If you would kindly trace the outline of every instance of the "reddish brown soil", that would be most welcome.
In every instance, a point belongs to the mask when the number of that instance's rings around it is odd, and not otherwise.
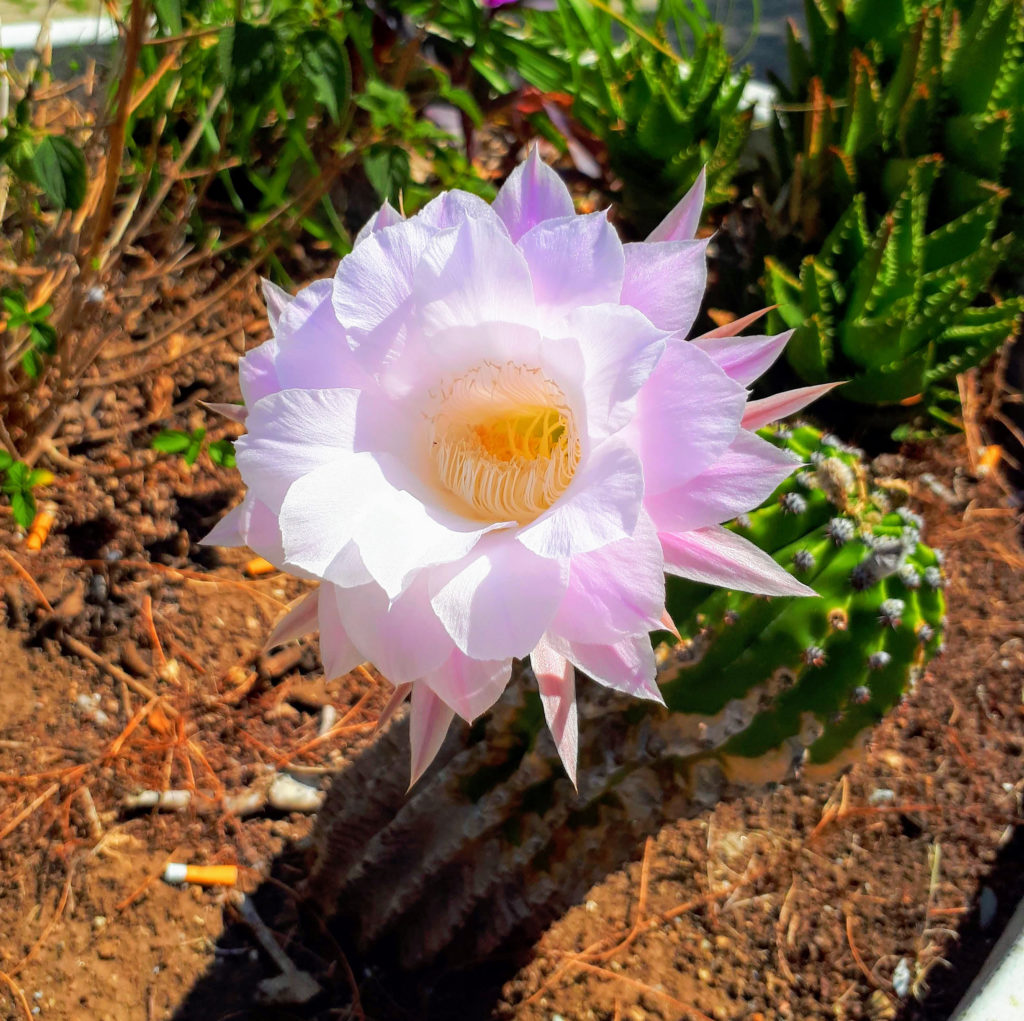
[[[612,1019],[944,1019],[1022,891],[1024,604],[1015,524],[994,484],[977,485],[964,475],[962,440],[949,439],[894,466],[915,477],[928,470],[958,495],[954,506],[919,482],[914,487],[929,519],[929,540],[947,550],[950,612],[947,650],[898,712],[878,729],[865,759],[839,780],[802,783],[720,806],[705,817],[667,827],[548,931],[520,971],[498,961],[486,1011],[469,1015],[422,994],[420,1009],[353,961],[351,980],[334,946],[293,947],[287,913],[268,919],[283,944],[332,992],[302,1009],[255,1011],[254,981],[276,971],[244,929],[221,933],[236,917],[223,890],[169,887],[158,878],[166,861],[240,864],[242,889],[252,890],[274,869],[284,901],[301,878],[280,852],[300,844],[312,824],[306,815],[259,812],[241,819],[218,808],[221,797],[256,788],[282,754],[322,782],[364,743],[384,699],[385,685],[366,674],[322,684],[313,645],[268,663],[256,657],[270,622],[301,587],[279,576],[250,580],[244,553],[205,550],[194,542],[238,496],[237,476],[203,461],[194,472],[145,448],[154,428],[198,423],[195,399],[233,399],[229,378],[238,349],[230,339],[191,361],[177,392],[178,410],[124,444],[69,451],[86,469],[64,474],[48,495],[59,503],[58,521],[41,554],[26,553],[8,515],[0,519],[0,565],[7,625],[0,634],[0,1015],[6,1018],[135,1019],[250,1017],[357,1018],[505,1015],[521,1021]],[[90,429],[131,430],[155,400],[147,388],[111,390],[93,409]],[[122,799],[143,788],[194,790],[193,807],[179,813],[125,813]],[[330,738],[309,749],[327,704],[346,722]],[[148,595],[155,631],[174,666],[160,670],[143,605]],[[913,989],[903,1001],[893,990],[893,975],[902,960]],[[205,977],[199,1003],[188,989]],[[350,1004],[353,981],[364,1006]]]

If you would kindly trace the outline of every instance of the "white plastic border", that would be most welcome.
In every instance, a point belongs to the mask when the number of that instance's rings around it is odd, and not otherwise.
[[[49,41],[54,50],[105,44],[119,37],[115,20],[105,11],[88,16],[56,19],[49,24]],[[39,22],[0,23],[0,48],[18,51],[30,51],[35,48],[41,27]]]
[[[953,1021],[1017,1021],[1024,1018],[1024,901],[1018,907],[980,972],[953,1016]]]

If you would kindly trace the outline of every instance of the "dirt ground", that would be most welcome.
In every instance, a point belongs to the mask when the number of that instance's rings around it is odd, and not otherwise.
[[[147,449],[156,428],[209,426],[211,439],[235,435],[237,426],[209,421],[198,401],[238,399],[231,376],[239,351],[265,336],[260,325],[195,354],[169,383],[158,376],[96,389],[80,409],[80,441],[72,419],[63,451],[71,466],[45,495],[57,505],[57,522],[41,553],[27,553],[8,513],[0,517],[0,577],[5,625],[0,631],[0,1017],[121,1021],[227,1017],[362,1018],[504,1017],[524,1021],[709,1018],[748,1021],[900,1018],[904,1021],[945,1020],[1024,891],[1024,595],[1017,521],[996,484],[968,476],[962,437],[906,450],[896,467],[912,479],[931,543],[946,550],[950,608],[946,650],[899,710],[878,729],[863,760],[844,777],[795,785],[721,805],[705,816],[663,828],[544,935],[525,964],[503,960],[460,976],[419,976],[409,989],[331,948],[292,946],[287,913],[267,918],[278,939],[329,991],[302,1008],[259,1008],[253,990],[278,968],[239,920],[231,890],[168,886],[159,878],[167,861],[240,866],[239,889],[253,891],[271,875],[283,899],[292,896],[312,816],[266,805],[268,781],[285,768],[314,790],[369,740],[388,688],[367,670],[324,684],[313,642],[259,656],[269,625],[302,586],[279,575],[250,577],[245,551],[208,550],[196,541],[239,496],[237,474],[201,458],[195,469]],[[186,791],[190,804],[176,812],[131,807],[127,799],[144,790]],[[259,303],[251,287],[236,298],[259,319]],[[199,319],[196,335],[215,333],[217,324]]]

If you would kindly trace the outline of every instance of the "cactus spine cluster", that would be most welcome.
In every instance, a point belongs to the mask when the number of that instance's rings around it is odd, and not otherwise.
[[[533,680],[525,665],[498,705],[469,729],[452,730],[431,769],[407,797],[404,765],[408,756],[407,719],[398,720],[336,779],[318,821],[307,893],[363,951],[410,968],[443,961],[462,963],[535,936],[600,878],[626,861],[640,839],[664,823],[704,810],[732,791],[781,779],[805,763],[835,767],[895,702],[939,646],[944,608],[940,560],[920,539],[920,520],[898,505],[899,489],[872,482],[855,452],[809,428],[767,433],[807,464],[765,504],[733,525],[820,591],[821,599],[770,599],[680,582],[669,590],[670,608],[686,641],[659,647],[664,708],[580,682],[579,793],[572,790],[546,727]]]
[[[841,395],[864,402],[893,403],[916,397],[942,379],[982,360],[1013,332],[1022,305],[1017,299],[974,306],[998,268],[1024,259],[1024,7],[1016,0],[901,0],[805,0],[809,43],[806,50],[790,28],[790,86],[781,86],[780,112],[775,128],[781,184],[773,211],[779,232],[795,231],[803,246],[798,272],[793,258],[767,264],[766,288],[782,306],[777,319],[800,329],[789,350],[791,366],[805,379],[852,378]]]

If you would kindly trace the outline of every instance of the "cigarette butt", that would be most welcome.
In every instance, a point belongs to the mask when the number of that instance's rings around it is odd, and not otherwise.
[[[996,467],[1000,462],[1002,455],[1002,447],[997,444],[993,444],[986,447],[983,451],[978,464],[978,475],[983,476]]]
[[[237,883],[238,875],[238,867],[233,865],[215,866],[196,866],[177,863],[169,863],[164,870],[163,877],[165,882],[173,884],[191,883],[202,886],[233,886]]]
[[[31,551],[38,551],[46,540],[55,519],[54,507],[50,506],[44,506],[36,514],[30,526],[26,542],[26,548]]]
[[[261,557],[256,557],[249,561],[245,567],[245,573],[251,576],[259,576],[275,572],[277,569],[274,565]]]

